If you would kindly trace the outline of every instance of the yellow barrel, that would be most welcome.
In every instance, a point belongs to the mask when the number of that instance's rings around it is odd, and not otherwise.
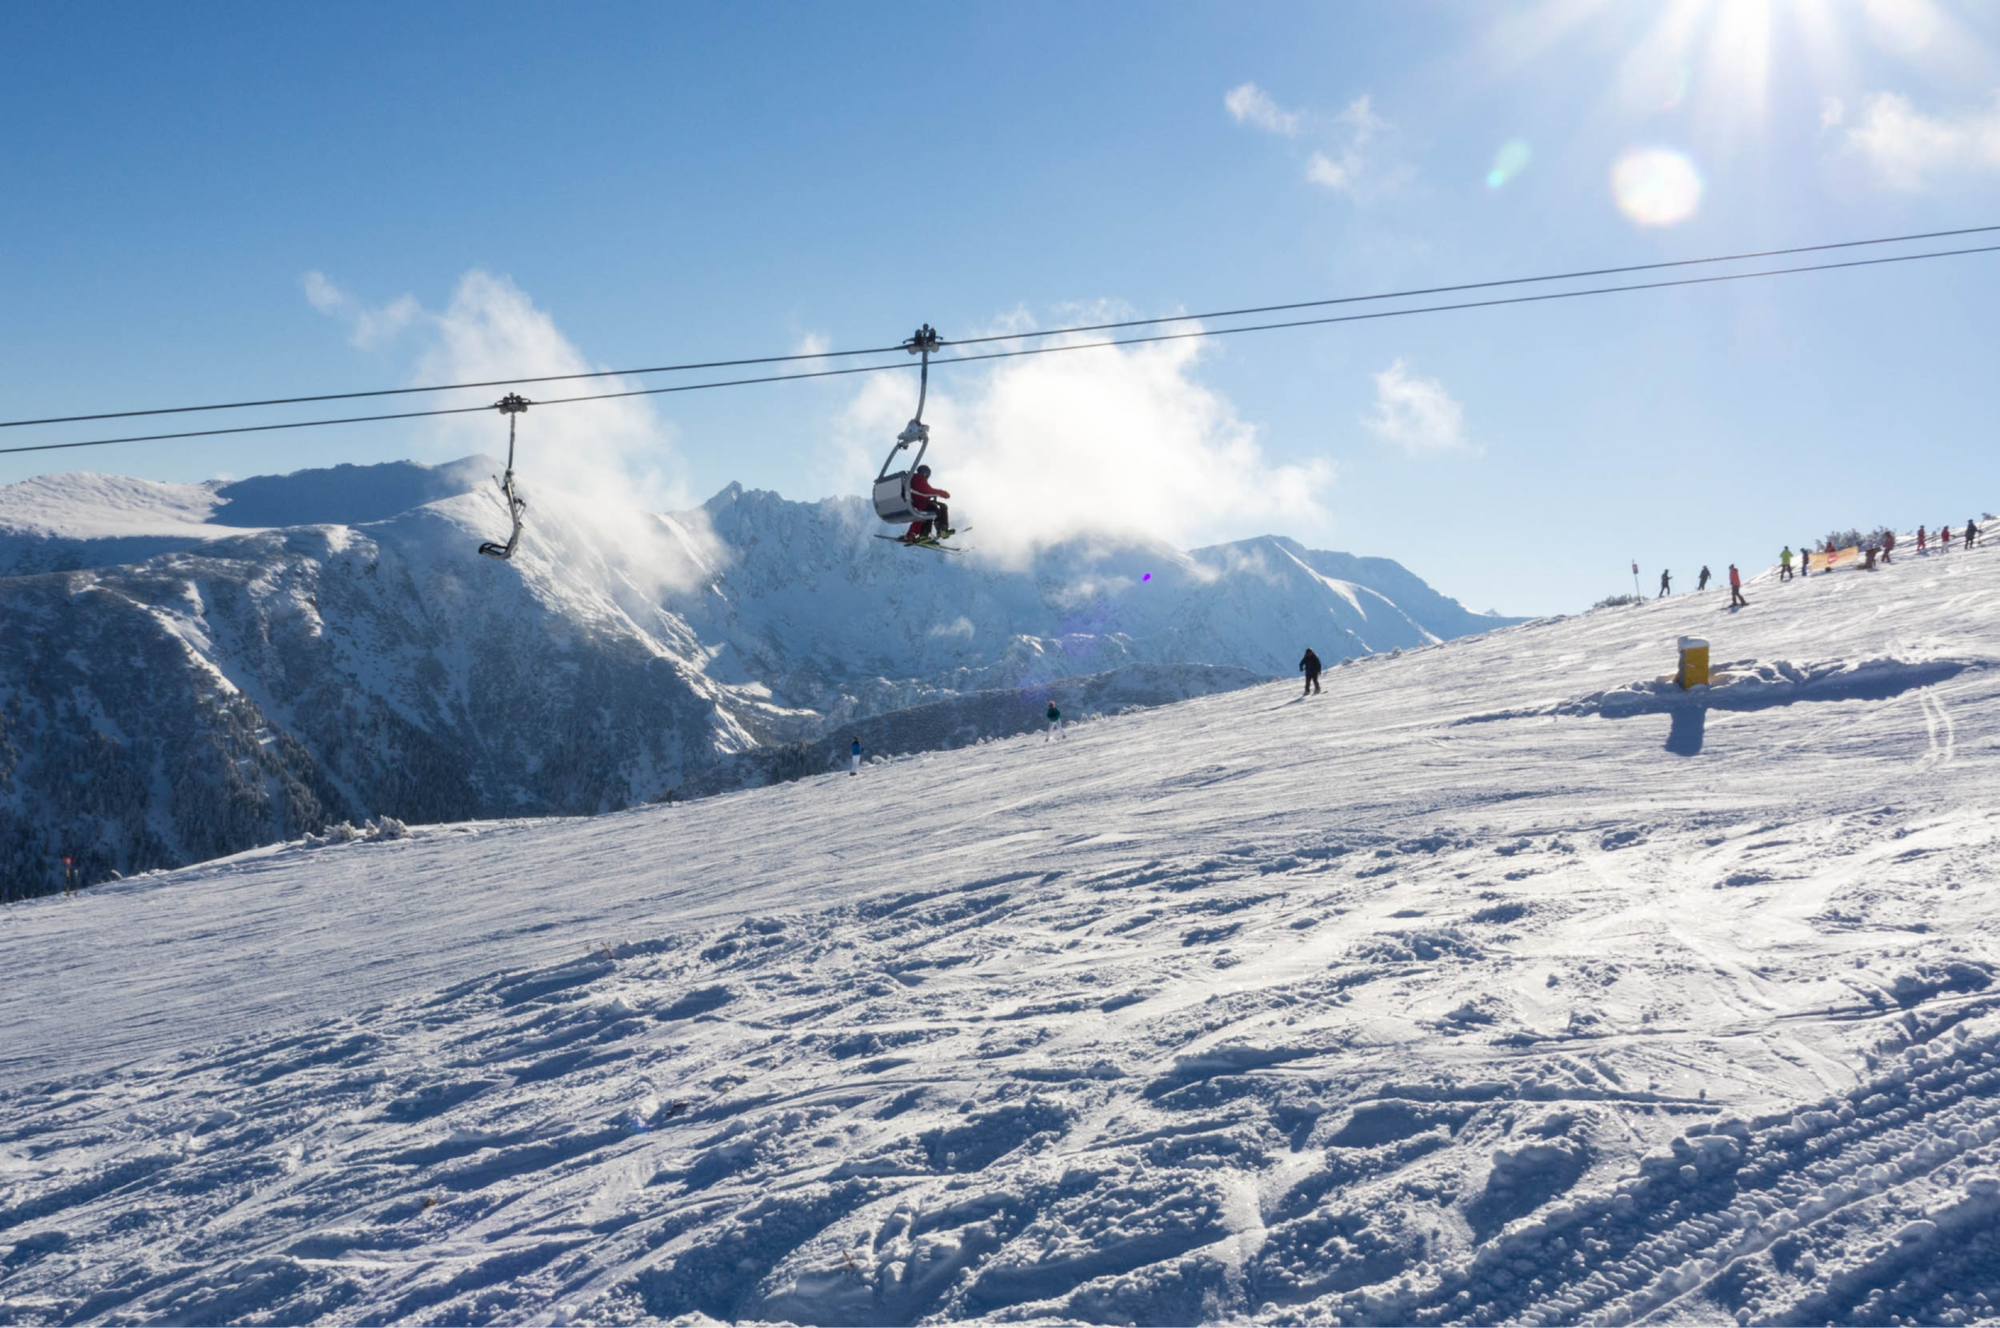
[[[1693,637],[1681,637],[1678,641],[1680,664],[1678,678],[1679,684],[1683,690],[1699,685],[1708,686],[1710,676],[1709,659],[1709,643],[1704,639]]]

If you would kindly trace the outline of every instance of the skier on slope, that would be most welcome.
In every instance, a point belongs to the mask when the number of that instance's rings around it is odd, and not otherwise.
[[[1810,541],[1802,543],[1799,559],[1798,575],[1802,578],[1809,577],[1812,545]]]
[[[1656,598],[1667,596],[1671,594],[1671,571],[1663,569],[1660,580],[1660,588]]]
[[[850,750],[850,775],[858,776],[862,753],[862,748],[857,734],[852,738]]]
[[[1305,674],[1305,687],[1303,695],[1310,695],[1320,692],[1319,676],[1322,670],[1321,661],[1313,650],[1308,646],[1298,668]]]
[[[1938,542],[1940,552],[1948,552],[1952,544],[1953,538],[1951,529],[1948,523],[1941,529]]]
[[[1748,606],[1747,602],[1742,595],[1740,574],[1735,564],[1730,564],[1728,573],[1732,597],[1731,608]]]
[[[1891,556],[1896,543],[1896,537],[1893,530],[1887,530],[1884,534],[1882,545],[1882,562],[1886,565],[1892,561]]]
[[[1048,731],[1044,742],[1060,738],[1065,738],[1064,726],[1060,710],[1052,699],[1047,706],[1046,715],[1048,723]]]
[[[1704,564],[1701,568],[1698,577],[1698,583],[1697,587],[1698,591],[1704,591],[1712,576],[1710,569]]]
[[[1793,554],[1788,545],[1782,549],[1779,561],[1780,567],[1780,582],[1791,579],[1793,574]]]
[[[1926,527],[1920,524],[1916,536],[1918,552],[1921,557],[1928,553],[1927,541],[1927,532]]]
[[[929,479],[931,469],[927,464],[918,466],[910,481],[910,488],[913,495],[912,505],[920,512],[927,514],[925,518],[913,522],[903,538],[907,544],[926,538],[946,539],[955,533],[949,524],[949,507],[941,500],[950,498],[950,492],[932,486]]]
[[[1980,532],[1969,517],[1965,524],[1964,540],[1966,549],[1970,549],[1975,546],[1976,539]]]

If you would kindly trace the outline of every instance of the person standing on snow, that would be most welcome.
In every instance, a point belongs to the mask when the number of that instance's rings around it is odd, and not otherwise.
[[[1698,583],[1697,587],[1698,591],[1705,591],[1706,586],[1711,578],[1712,574],[1709,568],[1704,564],[1701,568],[1698,577]]]
[[[1917,546],[1920,557],[1926,555],[1928,551],[1927,546],[1927,530],[1921,523],[1916,534]]]
[[[1740,574],[1735,564],[1730,564],[1729,569],[1729,579],[1732,596],[1731,607],[1748,607],[1747,602],[1742,595]]]
[[[1948,552],[1953,540],[1951,528],[1948,523],[1940,530],[1939,543],[1939,551]]]
[[[1964,540],[1966,550],[1974,547],[1979,530],[1968,517],[1965,526]]]
[[[850,750],[850,775],[858,776],[862,753],[862,748],[857,735],[852,738]]]
[[[1044,742],[1066,737],[1061,712],[1052,699],[1045,710],[1049,728]]]
[[[1800,551],[1798,575],[1803,579],[1809,575],[1810,567],[1812,546],[1810,541],[1803,543]]]
[[[1779,563],[1780,567],[1780,581],[1790,580],[1793,574],[1793,554],[1789,546],[1785,546],[1781,551]]]
[[[942,540],[955,533],[950,526],[948,508],[942,500],[950,498],[949,492],[934,487],[929,480],[931,470],[928,465],[919,465],[910,481],[910,488],[913,495],[913,506],[927,517],[912,523],[904,538],[904,542],[914,542],[919,539],[933,537]]]
[[[1896,537],[1893,530],[1887,530],[1884,534],[1882,545],[1882,562],[1886,565],[1892,561],[1891,555],[1896,544]]]
[[[1671,592],[1670,570],[1663,570],[1661,574],[1659,591],[1655,598],[1668,596]]]
[[[1305,674],[1305,688],[1302,695],[1310,695],[1320,692],[1319,676],[1322,670],[1321,662],[1315,652],[1308,646],[1298,668]]]

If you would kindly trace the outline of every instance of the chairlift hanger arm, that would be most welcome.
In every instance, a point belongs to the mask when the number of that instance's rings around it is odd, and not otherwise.
[[[509,419],[509,450],[504,478],[496,480],[503,493],[511,523],[510,536],[504,544],[494,541],[482,542],[478,549],[480,554],[503,560],[510,560],[518,545],[523,525],[522,516],[528,501],[517,493],[514,480],[514,466],[516,435],[516,416],[526,412],[532,402],[517,393],[508,393],[494,406]]]
[[[919,444],[917,454],[906,469],[913,471],[920,465],[928,445],[929,429],[921,421],[927,397],[928,363],[930,356],[944,343],[935,329],[926,322],[901,345],[909,353],[921,356],[919,402],[914,416],[896,440],[877,476],[878,484],[887,478],[899,452],[913,443]]]
[[[912,421],[912,426],[920,425],[927,396],[928,362],[930,356],[940,348],[942,341],[935,329],[925,322],[903,346],[910,354],[921,354],[920,371],[920,394],[918,406]]]

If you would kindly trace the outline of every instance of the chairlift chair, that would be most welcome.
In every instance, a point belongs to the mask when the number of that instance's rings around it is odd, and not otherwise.
[[[477,548],[480,554],[503,560],[511,559],[520,539],[527,500],[516,491],[513,466],[515,451],[516,416],[525,412],[532,403],[518,394],[509,393],[496,403],[496,408],[509,419],[509,452],[504,478],[495,478],[505,498],[511,522],[511,532],[506,542],[485,541]]]
[[[873,502],[879,518],[886,523],[905,524],[931,519],[932,514],[916,507],[911,482],[928,446],[929,428],[920,420],[927,393],[928,359],[941,343],[937,332],[926,323],[903,346],[909,353],[921,355],[919,401],[916,414],[897,438],[873,485]],[[917,449],[915,457],[901,470],[891,473],[890,468],[902,451],[914,444]]]

